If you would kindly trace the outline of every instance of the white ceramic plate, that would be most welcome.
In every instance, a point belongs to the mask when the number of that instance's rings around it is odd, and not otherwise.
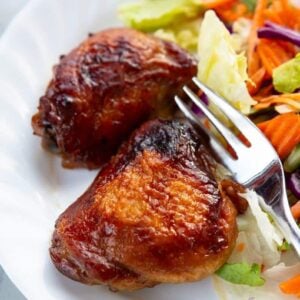
[[[90,287],[74,282],[63,276],[53,267],[48,254],[50,240],[55,221],[59,214],[85,190],[97,173],[84,170],[66,170],[61,167],[59,158],[45,152],[40,146],[40,139],[33,136],[30,121],[32,115],[35,111],[39,100],[51,76],[52,67],[58,60],[59,55],[67,52],[85,38],[89,32],[93,32],[118,24],[116,9],[119,0],[32,0],[21,12],[10,25],[0,41],[0,171],[0,262],[7,273],[26,298],[42,300],[97,299],[114,300],[118,299],[161,300],[169,300],[217,299],[209,279],[196,283],[177,285],[163,285],[129,294],[112,293],[107,288],[99,286]]]

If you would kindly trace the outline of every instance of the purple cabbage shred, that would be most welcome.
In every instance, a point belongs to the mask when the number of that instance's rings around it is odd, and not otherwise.
[[[295,195],[296,198],[300,199],[300,169],[297,170],[291,174],[287,180],[287,186],[291,192]]]
[[[202,116],[203,114],[203,113],[200,108],[193,103],[191,108],[194,113],[199,116]],[[208,106],[209,102],[207,95],[204,93],[202,93],[200,97],[199,97],[206,106],[207,104]]]
[[[281,26],[269,21],[264,22],[264,26],[258,29],[257,34],[258,38],[277,39],[290,42],[299,47],[300,47],[300,33],[291,29]]]

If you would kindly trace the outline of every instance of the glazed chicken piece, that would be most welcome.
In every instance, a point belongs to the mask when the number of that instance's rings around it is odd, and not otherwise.
[[[57,269],[68,277],[86,284],[105,284],[115,290],[133,290],[163,282],[176,283],[198,280],[213,273],[227,260],[234,246],[237,235],[236,217],[237,211],[226,191],[230,191],[231,196],[236,186],[227,179],[224,190],[216,178],[216,166],[213,159],[202,142],[201,137],[186,121],[169,121],[153,120],[146,123],[132,135],[128,142],[122,145],[119,151],[101,171],[86,192],[58,218],[50,250],[51,257]],[[246,207],[236,200],[234,195],[234,201],[239,204],[241,213]]]
[[[164,117],[170,113],[173,101],[173,95],[197,73],[197,64],[195,59],[177,45],[170,43],[131,29],[120,28],[106,30],[91,36],[67,55],[63,57],[60,62],[54,69],[53,77],[44,96],[40,98],[38,113],[32,117],[33,132],[42,137],[44,145],[56,145],[63,158],[63,166],[68,167],[76,167],[80,166],[92,168],[101,166],[105,162],[115,153],[122,141],[126,139],[131,132],[147,119],[154,116]]]

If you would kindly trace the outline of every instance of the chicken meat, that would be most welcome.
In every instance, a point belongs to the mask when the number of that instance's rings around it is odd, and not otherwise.
[[[84,167],[93,168],[101,166],[116,152],[121,142],[127,138],[131,132],[146,120],[154,116],[164,117],[170,113],[172,106],[172,96],[197,73],[197,63],[194,57],[173,43],[161,40],[152,36],[130,29],[119,28],[105,30],[96,34],[92,35],[66,56],[62,56],[58,65],[54,67],[53,77],[44,95],[40,99],[38,111],[32,118],[32,125],[35,133],[43,138],[43,145],[54,146],[63,157],[63,166],[68,167]]]
[[[223,181],[218,179],[215,162],[207,148],[201,134],[186,121],[178,120],[160,120],[156,119],[145,123],[131,135],[130,139],[121,146],[118,152],[100,172],[85,193],[62,214],[57,221],[50,250],[51,257],[57,269],[65,275],[77,281],[88,284],[104,284],[115,290],[133,290],[162,283],[176,283],[198,280],[215,272],[228,258],[234,246],[237,235],[236,216],[238,211],[242,212],[248,207],[233,191],[240,191],[238,185],[227,179]]]

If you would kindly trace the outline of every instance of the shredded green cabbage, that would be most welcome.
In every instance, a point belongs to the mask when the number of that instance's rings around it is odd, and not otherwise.
[[[237,55],[234,50],[234,44],[231,35],[224,25],[212,10],[206,12],[201,25],[199,38],[198,51],[199,58],[198,73],[198,78],[207,85],[226,99],[235,107],[245,114],[249,113],[252,104],[256,103],[251,97],[248,92],[245,81],[249,79],[246,71],[247,65],[246,58],[243,53]]]
[[[121,18],[127,26],[144,31],[154,31],[166,27],[173,23],[180,24],[182,20],[193,18],[197,17],[202,10],[201,1],[197,0],[171,0],[173,1],[165,0],[144,0],[134,3],[126,4],[122,5],[119,9],[119,13]]]
[[[241,252],[234,250],[228,262],[233,263],[246,262],[250,264],[253,263],[262,264],[267,268],[271,267],[279,263],[281,254],[277,247],[283,243],[284,237],[273,222],[269,219],[268,214],[263,211],[260,206],[260,197],[254,191],[248,190],[243,196],[247,201],[249,205],[249,208],[245,214],[238,216],[238,225],[239,233],[237,243],[245,243],[245,250]]]

